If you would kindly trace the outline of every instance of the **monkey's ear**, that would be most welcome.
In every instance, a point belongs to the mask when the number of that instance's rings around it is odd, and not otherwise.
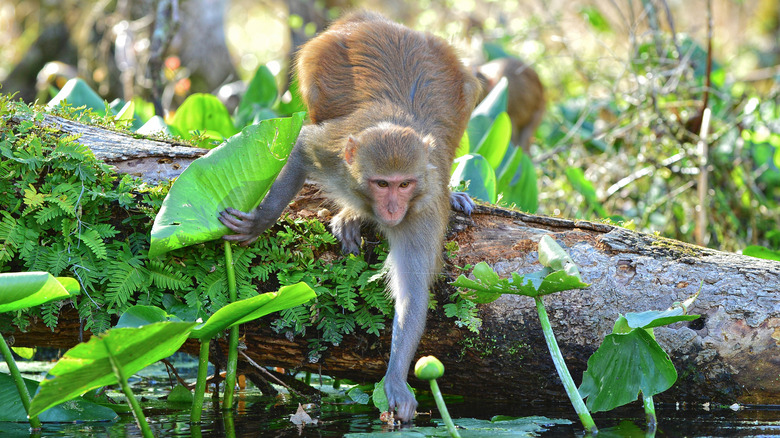
[[[352,165],[355,157],[355,153],[358,147],[358,142],[354,136],[350,135],[347,140],[344,153],[345,160],[348,165]]]

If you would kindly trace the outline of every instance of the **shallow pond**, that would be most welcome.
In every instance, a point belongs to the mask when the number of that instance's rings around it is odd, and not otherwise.
[[[286,397],[265,397],[253,388],[237,393],[237,407],[232,416],[223,416],[208,397],[200,430],[189,425],[189,410],[187,406],[172,407],[163,400],[170,387],[168,376],[164,366],[157,364],[146,369],[130,383],[141,403],[156,437],[339,437],[349,433],[362,433],[390,431],[378,421],[378,413],[373,407],[347,402],[345,397],[326,397],[321,405],[307,408],[312,417],[318,420],[318,425],[297,426],[289,419],[297,410],[298,404]],[[659,425],[655,437],[757,437],[780,436],[780,406],[712,407],[659,404],[657,408]],[[464,398],[450,398],[447,405],[455,421],[466,419],[488,420],[497,415],[516,417],[540,416],[570,420],[572,424],[558,424],[546,426],[535,434],[523,435],[510,431],[494,430],[476,435],[462,432],[463,438],[470,436],[508,436],[577,437],[583,436],[582,428],[570,404],[543,405]],[[45,424],[41,434],[31,435],[26,424],[0,423],[0,436],[90,437],[141,437],[132,415],[128,413],[111,423]],[[646,437],[644,413],[639,402],[610,412],[594,414],[594,419],[600,430],[598,437]],[[438,415],[431,395],[424,392],[418,395],[420,403],[417,411],[422,413],[415,421],[416,427],[429,427],[437,425],[429,412]],[[180,375],[188,381],[194,381],[194,361],[188,355],[177,355],[175,363]],[[42,378],[41,365],[21,362],[19,366],[27,368],[30,375]],[[404,428],[405,436],[424,436]],[[333,394],[332,386],[326,385],[322,387]],[[111,393],[112,397],[121,398],[121,394]],[[446,429],[439,427],[443,437]]]

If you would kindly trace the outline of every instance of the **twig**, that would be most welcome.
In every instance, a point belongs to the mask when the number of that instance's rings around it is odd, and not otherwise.
[[[247,355],[242,351],[240,353],[248,362],[252,366],[269,377],[273,380],[280,385],[284,387],[290,392],[300,397],[307,398],[306,396],[299,392],[295,390],[290,386],[261,366],[254,361]]]

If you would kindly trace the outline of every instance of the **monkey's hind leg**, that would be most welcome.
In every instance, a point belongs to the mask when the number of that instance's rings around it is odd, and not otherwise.
[[[465,214],[470,216],[476,206],[474,202],[468,194],[464,192],[450,192],[450,203],[452,207],[455,211],[459,211]]]
[[[331,230],[333,235],[341,242],[343,254],[352,254],[356,255],[360,254],[361,243],[362,241],[360,232],[361,224],[361,218],[349,208],[345,208],[331,220]]]

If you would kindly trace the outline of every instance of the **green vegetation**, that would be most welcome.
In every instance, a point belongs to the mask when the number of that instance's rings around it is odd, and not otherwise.
[[[477,264],[473,271],[474,280],[462,275],[452,284],[464,289],[467,298],[479,303],[493,302],[503,294],[525,295],[534,299],[546,343],[558,374],[569,398],[587,433],[594,434],[598,432],[590,412],[607,411],[635,400],[640,393],[645,409],[650,433],[654,433],[657,423],[652,397],[670,388],[677,379],[677,373],[667,354],[654,339],[653,328],[677,322],[697,319],[698,315],[686,315],[696,295],[666,311],[651,311],[620,316],[611,334],[606,337],[599,348],[590,358],[579,390],[575,385],[558,346],[542,300],[542,296],[573,289],[580,289],[588,286],[581,281],[578,268],[568,254],[547,234],[540,239],[538,253],[543,270],[523,275],[512,272],[512,279],[502,279],[484,262]]]

